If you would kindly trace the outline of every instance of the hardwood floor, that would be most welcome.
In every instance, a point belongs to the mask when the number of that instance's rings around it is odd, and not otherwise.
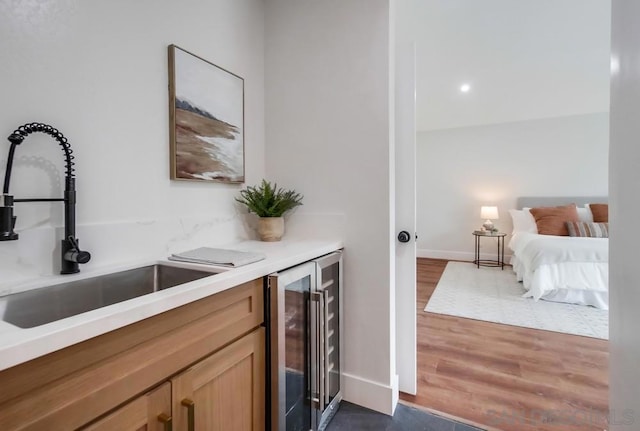
[[[418,392],[416,396],[401,394],[401,400],[459,418],[491,430],[512,431],[601,431],[607,429],[608,399],[608,341],[603,340],[429,313],[423,311],[443,272],[447,261],[430,259],[418,259],[417,325],[418,329]]]

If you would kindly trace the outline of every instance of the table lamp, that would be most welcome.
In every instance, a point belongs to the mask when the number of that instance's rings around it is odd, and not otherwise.
[[[490,232],[494,230],[494,225],[492,221],[499,219],[498,208],[495,206],[481,206],[481,218],[486,220],[482,225],[485,230]]]

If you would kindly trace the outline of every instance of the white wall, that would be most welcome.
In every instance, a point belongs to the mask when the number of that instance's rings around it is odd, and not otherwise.
[[[484,205],[498,205],[500,218],[493,223],[502,231],[510,233],[513,225],[507,210],[515,207],[517,198],[523,196],[608,196],[608,113],[593,114],[418,133],[417,167],[418,197],[418,255],[424,257],[473,260],[473,239],[470,233],[481,226],[480,207]],[[494,245],[487,245],[493,254]]]
[[[69,138],[76,156],[78,199],[78,235],[84,247],[93,252],[93,266],[173,248],[183,248],[199,242],[227,241],[245,232],[236,224],[233,200],[240,186],[169,181],[169,148],[167,46],[174,43],[245,78],[245,146],[247,182],[256,183],[264,174],[264,6],[262,0],[228,0],[165,2],[152,1],[44,0],[35,2],[0,2],[0,58],[4,59],[0,73],[0,136],[7,136],[17,127],[27,122],[38,121],[54,125]],[[50,204],[17,204],[15,210],[22,240],[0,244],[0,282],[28,275],[45,275],[56,271],[57,261],[55,234],[49,227],[62,225],[62,203]],[[43,135],[32,135],[18,148],[10,192],[17,197],[61,196],[63,172],[62,153],[54,140]],[[8,141],[0,143],[0,167],[4,173]]]
[[[640,425],[640,336],[639,326],[640,294],[640,275],[638,271],[637,255],[640,234],[636,228],[640,209],[638,194],[640,187],[640,177],[638,169],[640,165],[640,148],[637,143],[640,136],[640,123],[637,116],[640,111],[640,27],[640,3],[635,0],[612,0],[612,57],[620,62],[619,72],[612,75],[611,96],[610,192],[611,218],[610,259],[610,408],[613,420],[609,429],[613,431],[629,431],[639,429]]]
[[[393,292],[391,219],[390,114],[390,6],[388,0],[329,0],[323,1],[273,0],[267,2],[266,27],[266,104],[267,172],[269,177],[305,193],[305,202],[295,216],[343,213],[345,218],[345,365],[345,395],[347,400],[387,413],[393,411],[393,396],[397,391],[393,361]]]

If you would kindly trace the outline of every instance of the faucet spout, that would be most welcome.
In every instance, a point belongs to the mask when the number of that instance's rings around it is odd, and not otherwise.
[[[40,123],[28,123],[15,130],[8,138],[11,144],[7,161],[2,195],[0,195],[0,241],[16,240],[20,237],[14,230],[17,217],[13,215],[14,203],[23,202],[63,201],[65,217],[64,237],[61,249],[61,274],[79,273],[79,264],[88,262],[91,256],[88,252],[80,250],[75,233],[75,214],[76,196],[73,152],[67,138],[56,129],[48,125]],[[21,144],[28,135],[35,132],[42,132],[54,138],[60,145],[64,153],[66,167],[64,196],[60,199],[15,199],[9,193],[9,188],[14,156],[16,147]]]

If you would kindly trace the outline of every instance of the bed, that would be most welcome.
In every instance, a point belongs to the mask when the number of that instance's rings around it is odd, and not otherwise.
[[[582,197],[578,198],[518,198],[518,211],[511,211],[514,224],[514,230],[508,246],[512,251],[511,263],[518,280],[522,282],[526,292],[524,296],[539,300],[570,303],[591,306],[602,309],[608,309],[608,238],[593,238],[547,235],[537,234],[534,217],[528,214],[533,222],[532,227],[530,220],[516,219],[520,217],[526,217],[528,213],[527,208],[546,207],[576,203],[580,220],[589,221],[591,213],[584,205],[590,203],[606,203],[608,199],[601,197]]]

